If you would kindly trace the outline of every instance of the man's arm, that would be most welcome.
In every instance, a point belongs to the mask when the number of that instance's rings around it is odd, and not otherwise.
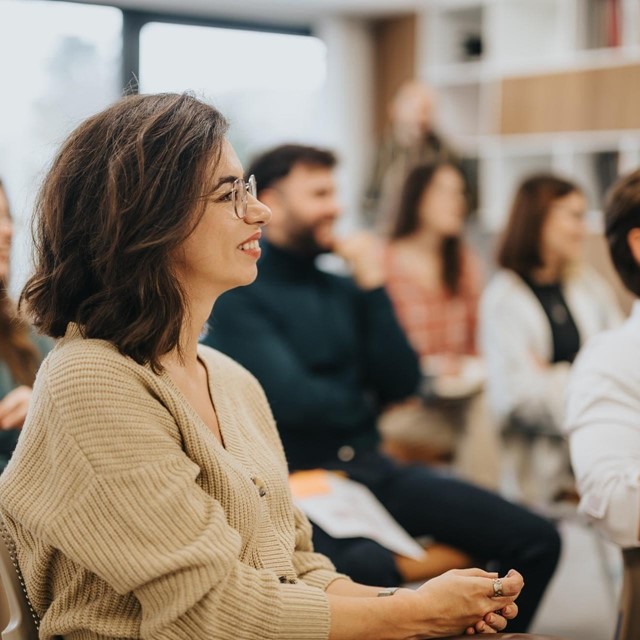
[[[628,340],[629,332],[619,332],[600,336],[590,342],[578,358],[573,369],[567,393],[567,416],[564,428],[570,437],[571,458],[581,497],[580,510],[586,513],[609,538],[624,548],[640,545],[640,427],[640,395],[638,391],[640,382],[636,364],[640,353],[637,341]]]
[[[351,270],[356,289],[360,327],[363,343],[363,368],[369,389],[374,392],[381,405],[402,400],[416,393],[421,377],[418,357],[411,347],[405,334],[398,322],[391,303],[384,289],[386,274],[383,256],[384,249],[379,239],[370,233],[364,232],[339,240],[333,251],[346,261]]]
[[[421,376],[418,356],[410,345],[396,318],[392,305],[384,289],[378,288],[373,290],[360,292],[359,306],[365,358],[365,371],[369,385],[376,393],[381,404],[386,404],[401,401],[417,393]]]

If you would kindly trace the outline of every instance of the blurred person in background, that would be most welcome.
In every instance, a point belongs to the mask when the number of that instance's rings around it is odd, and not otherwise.
[[[370,228],[385,229],[396,211],[404,181],[413,167],[423,164],[456,159],[456,154],[438,132],[434,128],[435,95],[431,88],[416,79],[403,83],[394,96],[389,106],[389,127],[378,147],[370,181],[365,193],[363,211],[365,224]]]
[[[410,172],[403,189],[400,206],[391,229],[390,240],[385,255],[386,287],[400,323],[421,360],[422,371],[431,382],[431,400],[425,403],[416,403],[388,412],[381,418],[380,426],[388,451],[404,461],[429,462],[446,461],[458,453],[460,470],[471,479],[497,487],[498,458],[496,454],[495,431],[489,424],[484,406],[482,390],[483,370],[476,347],[477,315],[483,280],[480,262],[463,238],[468,205],[466,181],[458,165],[445,161],[416,167]],[[460,445],[464,438],[467,451],[463,452]]]
[[[0,419],[0,472],[4,469],[16,445],[19,433],[24,423],[31,396],[33,383],[41,361],[51,347],[47,339],[35,335],[30,329],[27,323],[20,318],[15,307],[8,294],[10,258],[13,230],[13,224],[6,192],[0,179]]]
[[[602,277],[582,262],[587,230],[585,220],[587,201],[582,191],[576,184],[553,175],[541,174],[524,179],[517,190],[497,254],[500,269],[493,277],[482,297],[480,312],[480,343],[487,366],[487,380],[490,405],[509,439],[510,450],[514,457],[521,491],[525,500],[545,504],[575,494],[567,447],[560,430],[564,417],[566,391],[571,364],[585,341],[596,334],[619,324],[622,316],[613,293]]]
[[[435,575],[446,567],[478,562],[517,568],[526,578],[527,586],[519,600],[520,614],[512,628],[526,630],[556,566],[561,541],[551,523],[484,490],[421,465],[400,465],[379,451],[377,416],[384,407],[414,397],[420,381],[419,361],[398,323],[384,288],[385,276],[383,249],[378,239],[368,234],[339,238],[334,228],[341,212],[333,171],[337,160],[331,151],[299,145],[283,145],[266,152],[252,162],[248,171],[256,176],[259,198],[272,209],[271,223],[265,230],[259,276],[253,285],[226,293],[216,304],[204,342],[222,351],[249,369],[260,381],[271,404],[291,472],[319,469],[337,472],[367,487],[398,523],[413,537],[432,536],[435,541],[423,558],[415,560],[396,554],[367,537],[339,538],[314,525],[314,548],[330,557],[339,569],[362,583],[397,585]],[[319,270],[316,257],[333,252],[349,265],[353,277],[342,277]]]
[[[625,286],[636,297],[631,316],[623,325],[592,338],[581,352],[574,366],[568,390],[567,416],[565,426],[569,439],[572,462],[581,499],[579,507],[610,539],[624,548],[640,546],[640,300],[640,181],[640,170],[636,170],[615,184],[605,205],[605,231],[613,264]]]

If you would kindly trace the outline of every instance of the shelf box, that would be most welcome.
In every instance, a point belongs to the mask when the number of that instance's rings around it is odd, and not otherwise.
[[[571,46],[571,39],[562,27],[562,4],[556,0],[510,0],[506,2],[492,2],[487,5],[487,30],[491,37],[487,43],[487,56],[492,61],[507,61],[510,65],[517,61],[536,60],[543,58],[554,58],[567,52]]]
[[[620,47],[623,43],[623,0],[581,0],[577,5],[577,16],[578,35],[577,43],[579,49],[600,49]]]
[[[445,65],[479,61],[483,58],[483,16],[484,8],[481,4],[477,6],[454,6],[450,8],[441,5],[433,12],[428,33],[428,57],[433,64]]]

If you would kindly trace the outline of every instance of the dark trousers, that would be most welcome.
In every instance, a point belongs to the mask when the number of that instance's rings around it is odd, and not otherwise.
[[[512,567],[524,576],[525,586],[518,600],[519,616],[509,624],[509,631],[520,632],[527,630],[558,562],[561,544],[559,535],[552,523],[488,491],[421,466],[401,466],[380,453],[369,451],[358,455],[350,462],[330,461],[322,467],[346,472],[350,478],[367,486],[402,527],[412,536],[432,536],[436,541],[464,551],[489,570],[496,571],[502,576]],[[314,543],[316,550],[330,557],[339,571],[349,575],[358,582],[378,586],[396,586],[402,581],[393,559],[393,554],[374,541],[362,538],[334,539],[314,524]]]

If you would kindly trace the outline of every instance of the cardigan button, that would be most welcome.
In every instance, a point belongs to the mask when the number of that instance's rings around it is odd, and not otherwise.
[[[265,484],[264,481],[259,478],[255,476],[251,478],[255,486],[257,487],[258,491],[260,497],[265,497],[267,494],[267,489]]]
[[[339,448],[337,452],[337,456],[340,461],[345,462],[349,462],[353,460],[355,456],[355,451],[353,447],[346,445]]]

